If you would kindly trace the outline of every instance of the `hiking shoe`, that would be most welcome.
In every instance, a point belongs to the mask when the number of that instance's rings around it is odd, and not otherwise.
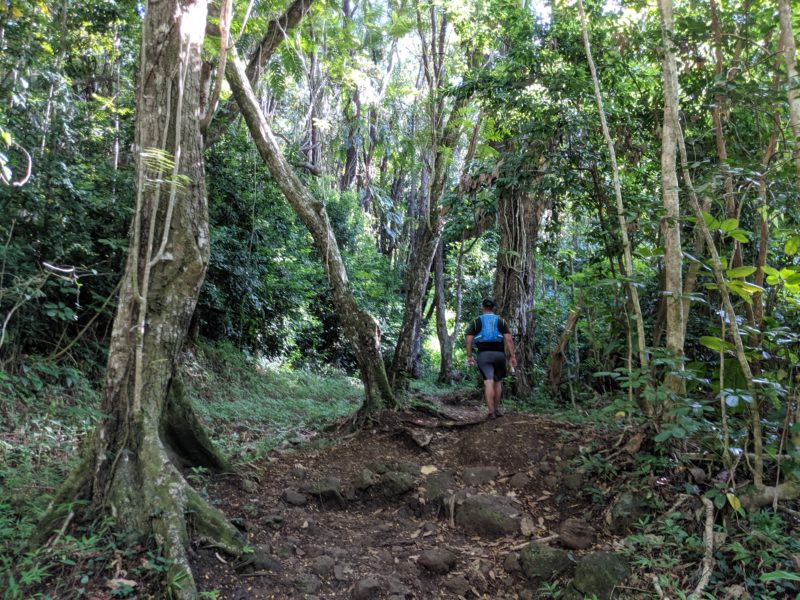
[[[502,417],[505,415],[505,411],[499,408],[497,410],[496,408],[493,414],[496,418]]]
[[[496,412],[490,412],[492,413],[488,413],[488,414],[486,417],[487,420],[492,420],[496,418]]]

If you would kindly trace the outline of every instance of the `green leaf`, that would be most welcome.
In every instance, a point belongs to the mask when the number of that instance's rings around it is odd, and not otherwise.
[[[741,266],[733,269],[729,269],[726,273],[729,278],[743,278],[748,276],[752,274],[756,271],[756,267],[746,266]]]
[[[733,345],[725,341],[720,338],[712,336],[701,336],[699,339],[699,343],[705,347],[718,352],[723,349],[725,350],[729,350],[733,349]]]
[[[793,581],[800,581],[800,574],[792,572],[784,571],[774,571],[767,573],[762,573],[759,579],[762,581],[770,581],[783,579]]]
[[[702,211],[702,215],[705,223],[709,229],[716,230],[720,228],[721,223],[716,219],[708,212]]]
[[[778,270],[772,267],[767,266],[763,266],[762,269],[766,275],[775,276],[779,274]]]
[[[786,254],[791,256],[797,253],[798,249],[800,249],[800,235],[795,235],[787,241],[784,247],[784,250]]]
[[[734,231],[729,234],[732,238],[741,243],[747,243],[750,241],[745,232],[739,229]]]
[[[739,223],[737,218],[730,218],[725,220],[720,224],[719,228],[726,234],[731,232],[738,228]]]

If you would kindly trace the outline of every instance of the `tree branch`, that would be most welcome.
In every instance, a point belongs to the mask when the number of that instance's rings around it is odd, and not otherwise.
[[[296,27],[311,7],[313,0],[294,0],[279,18],[271,20],[263,37],[251,54],[245,72],[251,86],[255,85],[260,76],[263,69],[283,39],[286,32]],[[239,106],[230,98],[219,109],[218,116],[211,124],[206,135],[204,146],[206,150],[216,143],[230,124],[234,121],[239,114]],[[207,26],[206,30],[211,36],[214,32],[219,35],[219,30]]]

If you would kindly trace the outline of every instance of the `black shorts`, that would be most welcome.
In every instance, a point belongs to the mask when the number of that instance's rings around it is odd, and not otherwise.
[[[501,381],[506,375],[506,354],[502,351],[480,351],[477,357],[477,363],[482,381],[488,380]]]

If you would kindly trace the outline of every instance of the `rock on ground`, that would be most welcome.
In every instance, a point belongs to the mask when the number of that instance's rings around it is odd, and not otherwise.
[[[374,577],[368,577],[357,582],[353,591],[353,596],[354,600],[371,600],[380,596],[382,589],[381,581]]]
[[[614,505],[610,513],[611,518],[610,527],[612,532],[620,534],[624,533],[647,512],[647,508],[646,499],[640,494],[627,491],[622,494]]]
[[[456,511],[456,521],[458,525],[467,531],[488,536],[501,536],[515,533],[519,530],[522,514],[511,502],[508,498],[490,495],[479,494],[474,496],[467,497]]]
[[[520,472],[515,474],[510,478],[508,482],[511,487],[517,489],[521,489],[527,486],[530,482],[530,477],[525,473]]]
[[[333,569],[335,565],[335,560],[331,557],[324,554],[313,559],[311,563],[311,571],[316,574],[324,576],[330,573]]]
[[[448,472],[443,472],[430,475],[424,480],[424,486],[426,491],[425,498],[428,503],[434,505],[441,503],[456,489],[456,483],[452,474]]]
[[[594,553],[581,558],[576,567],[575,577],[572,582],[572,587],[580,593],[581,597],[588,596],[594,596],[601,600],[609,599],[615,587],[627,576],[629,567],[625,559],[614,553]]]
[[[469,467],[464,470],[463,476],[463,480],[466,485],[475,486],[479,486],[494,480],[499,474],[497,467],[491,466],[478,466],[474,467]]]
[[[571,562],[566,552],[544,545],[532,542],[523,549],[520,554],[520,560],[523,572],[530,579],[534,579],[549,580],[569,568]]]
[[[416,484],[413,476],[405,472],[399,471],[388,471],[383,477],[379,486],[383,495],[389,497],[401,495],[416,488]]]
[[[429,571],[440,574],[444,574],[452,570],[455,565],[457,559],[456,555],[448,550],[440,548],[429,548],[422,552],[418,559],[418,563]]]
[[[559,536],[560,541],[566,548],[573,549],[585,549],[591,547],[593,543],[595,532],[593,528],[581,520],[576,518],[569,518],[562,522],[559,528]]]
[[[285,502],[291,505],[298,506],[302,506],[308,503],[308,497],[304,494],[290,488],[286,488],[283,493],[283,498]]]
[[[470,589],[471,585],[467,579],[462,575],[457,575],[447,579],[444,583],[444,587],[455,594],[461,596],[465,596]]]

